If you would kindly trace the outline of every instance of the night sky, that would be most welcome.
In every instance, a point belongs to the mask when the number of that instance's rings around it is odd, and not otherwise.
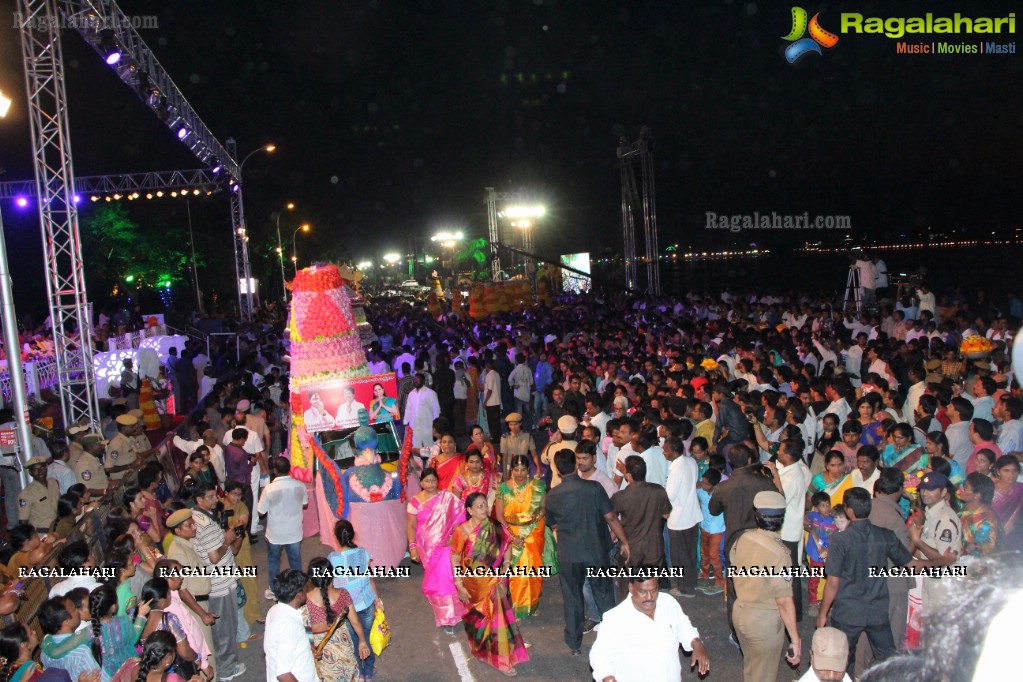
[[[791,23],[789,3],[701,2],[589,2],[561,0],[310,2],[121,1],[125,13],[158,16],[159,29],[140,32],[220,141],[234,135],[242,153],[273,141],[276,154],[250,159],[245,171],[247,220],[256,235],[271,230],[271,214],[288,200],[300,204],[295,216],[316,225],[301,253],[343,241],[357,259],[408,249],[410,233],[426,237],[444,226],[485,233],[484,186],[528,191],[547,204],[549,215],[534,235],[538,250],[548,253],[621,247],[620,186],[615,149],[619,135],[637,136],[642,124],[654,131],[660,242],[707,248],[743,244],[752,239],[703,229],[704,213],[786,212],[851,215],[853,238],[884,237],[920,230],[1017,228],[1020,224],[1019,128],[1023,122],[1023,55],[900,55],[886,36],[842,34],[838,46],[789,65],[782,55]],[[191,155],[76,34],[64,35],[75,169],[79,175],[198,167]],[[20,47],[10,21],[0,21],[0,88],[15,98],[15,111],[3,123],[0,154],[6,180],[31,176]],[[887,17],[959,12],[967,16],[1003,16],[1014,3],[847,3],[802,5],[837,33],[840,10]],[[223,196],[199,211],[201,225],[230,249],[228,205]],[[5,204],[9,228],[27,233],[9,239],[38,249],[38,235]],[[820,233],[755,234],[760,243],[797,244]],[[947,37],[976,44],[981,37]]]

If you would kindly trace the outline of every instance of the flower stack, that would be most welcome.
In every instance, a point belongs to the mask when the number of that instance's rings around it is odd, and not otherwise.
[[[964,338],[960,347],[960,351],[963,356],[970,360],[986,359],[994,349],[992,342],[986,338],[978,335],[975,335]]]
[[[289,321],[291,346],[290,399],[292,424],[290,449],[292,465],[299,469],[296,478],[308,480],[315,454],[304,426],[300,392],[303,386],[338,379],[347,379],[368,375],[369,371],[352,308],[352,301],[338,268],[332,265],[309,267],[299,271],[292,284],[293,295]]]

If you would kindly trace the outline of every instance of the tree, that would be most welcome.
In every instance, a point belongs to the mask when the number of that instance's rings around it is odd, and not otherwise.
[[[190,273],[190,257],[185,251],[188,245],[187,232],[179,226],[150,224],[144,230],[131,219],[125,206],[117,202],[97,208],[92,214],[84,218],[81,234],[88,286],[93,298],[114,297],[121,291],[139,292],[148,289],[168,288],[187,279]]]

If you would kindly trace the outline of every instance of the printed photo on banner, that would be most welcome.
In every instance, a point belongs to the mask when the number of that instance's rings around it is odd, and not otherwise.
[[[387,373],[351,379],[342,379],[308,385],[300,390],[305,427],[309,433],[356,427],[359,423],[359,410],[366,410],[369,424],[400,421],[396,374]]]

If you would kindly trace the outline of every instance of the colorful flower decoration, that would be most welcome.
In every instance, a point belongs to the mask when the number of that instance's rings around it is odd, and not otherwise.
[[[719,365],[715,360],[708,358],[701,362],[701,367],[709,371],[713,371],[718,369]]]
[[[960,348],[960,353],[981,353],[992,352],[995,346],[987,338],[980,336],[975,335],[964,338]]]

